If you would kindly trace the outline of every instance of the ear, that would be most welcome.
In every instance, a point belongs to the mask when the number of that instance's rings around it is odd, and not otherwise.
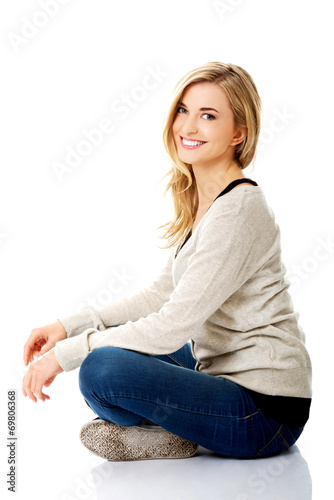
[[[248,128],[246,127],[237,127],[235,131],[235,133],[230,144],[231,146],[235,146],[240,143],[247,137],[248,133]]]

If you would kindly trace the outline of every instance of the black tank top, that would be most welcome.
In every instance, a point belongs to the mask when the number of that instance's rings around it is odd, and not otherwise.
[[[249,178],[243,178],[241,179],[237,179],[233,181],[216,197],[214,201],[221,196],[227,193],[237,185],[245,182],[253,184],[254,186],[258,186],[258,184],[253,180]]]

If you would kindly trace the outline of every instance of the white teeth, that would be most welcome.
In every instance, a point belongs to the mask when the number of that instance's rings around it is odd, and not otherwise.
[[[204,144],[204,142],[196,141],[190,141],[183,138],[182,137],[182,141],[185,145],[192,146],[197,146],[203,144]]]

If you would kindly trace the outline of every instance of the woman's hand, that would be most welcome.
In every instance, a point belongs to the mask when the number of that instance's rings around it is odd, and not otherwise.
[[[42,327],[33,329],[24,347],[23,359],[26,366],[34,360],[34,356],[38,357],[44,354],[54,347],[57,342],[63,340],[67,338],[67,334],[65,328],[59,320],[58,321],[49,325]]]
[[[23,395],[29,397],[32,401],[37,402],[36,395],[42,402],[50,398],[48,395],[42,392],[43,386],[49,387],[57,375],[63,371],[56,359],[55,351],[52,351],[32,364],[30,366],[23,379],[22,388]]]

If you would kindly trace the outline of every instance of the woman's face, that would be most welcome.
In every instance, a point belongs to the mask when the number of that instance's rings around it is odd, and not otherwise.
[[[215,165],[227,161],[233,161],[235,145],[242,141],[246,134],[247,128],[236,127],[233,114],[229,100],[224,90],[219,86],[210,82],[199,82],[186,88],[179,104],[172,127],[173,135],[180,160],[193,166],[200,165]]]

